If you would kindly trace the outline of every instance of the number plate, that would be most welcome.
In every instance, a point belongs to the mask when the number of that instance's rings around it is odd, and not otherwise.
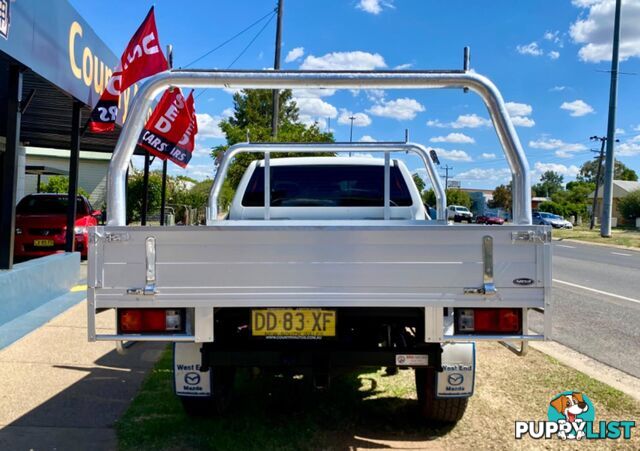
[[[261,336],[298,337],[334,337],[336,334],[336,313],[334,310],[314,309],[254,309],[252,312],[252,336]]]
[[[39,240],[34,240],[33,245],[37,247],[50,247],[54,246],[54,241],[52,240],[45,239],[41,239]]]

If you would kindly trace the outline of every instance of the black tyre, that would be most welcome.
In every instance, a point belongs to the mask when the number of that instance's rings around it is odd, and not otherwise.
[[[463,416],[468,403],[468,398],[448,398],[438,399],[436,396],[436,373],[434,369],[430,368],[416,368],[415,373],[416,388],[419,407],[421,413],[425,419],[436,422],[449,423],[454,423],[459,421]]]
[[[185,411],[189,416],[205,416],[222,415],[229,407],[231,403],[235,378],[235,368],[231,367],[212,367],[207,374],[208,374],[211,380],[212,394],[206,397],[195,397],[179,396]]]

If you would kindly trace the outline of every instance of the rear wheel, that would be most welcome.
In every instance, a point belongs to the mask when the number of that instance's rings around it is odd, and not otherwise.
[[[210,376],[212,392],[210,396],[200,397],[179,396],[185,411],[189,416],[205,416],[220,415],[224,413],[230,406],[233,393],[233,387],[235,379],[235,368],[231,367],[212,367],[206,374]]]
[[[431,368],[415,368],[415,376],[416,388],[420,412],[426,420],[445,423],[454,423],[460,420],[463,416],[468,403],[468,398],[444,398],[440,399],[436,397],[436,371]]]

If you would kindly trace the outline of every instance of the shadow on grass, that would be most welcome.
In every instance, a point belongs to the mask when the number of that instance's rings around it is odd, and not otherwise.
[[[248,372],[240,372],[236,380],[234,402],[225,416],[208,418],[191,418],[186,416],[179,401],[173,396],[170,352],[168,351],[145,383],[141,392],[117,425],[120,448],[128,449],[347,449],[351,447],[386,448],[382,441],[427,441],[445,435],[451,430],[451,426],[428,425],[420,417],[413,389],[413,371],[401,371],[399,375],[387,378],[376,372],[347,373],[333,379],[329,390],[315,391],[305,379],[265,377],[251,378]]]

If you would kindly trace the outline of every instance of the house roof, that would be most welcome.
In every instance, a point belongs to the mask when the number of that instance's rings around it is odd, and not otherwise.
[[[620,198],[624,197],[633,191],[640,190],[640,182],[636,181],[613,180],[613,198]],[[601,185],[598,190],[598,197],[600,200],[603,196],[603,188]],[[594,191],[587,196],[592,199],[594,196]]]

